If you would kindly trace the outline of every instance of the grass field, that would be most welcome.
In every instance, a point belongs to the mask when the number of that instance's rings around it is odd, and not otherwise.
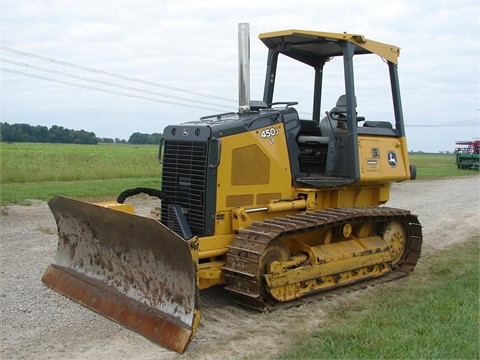
[[[455,154],[438,154],[416,153],[410,153],[409,156],[410,163],[415,165],[417,168],[417,179],[421,180],[434,179],[464,175],[478,174],[478,171],[473,170],[457,169],[455,161]]]
[[[139,187],[148,187],[159,188],[161,171],[158,159],[158,145],[139,145],[117,144],[87,145],[24,143],[0,143],[1,161],[0,182],[1,186],[0,199],[1,204],[24,204],[30,199],[47,200],[57,194],[78,198],[97,200],[114,199],[119,193],[128,188]],[[454,176],[478,174],[478,171],[456,169],[455,155],[429,154],[410,154],[410,161],[417,166],[417,179],[431,179]]]
[[[89,198],[99,200],[112,199],[125,189],[135,187],[149,187],[160,188],[160,165],[158,159],[158,146],[148,145],[143,146],[139,145],[113,144],[91,145],[15,143],[0,143],[1,159],[1,172],[0,176],[1,192],[1,204],[18,203],[23,204],[29,199],[47,200],[58,194],[79,198]]]

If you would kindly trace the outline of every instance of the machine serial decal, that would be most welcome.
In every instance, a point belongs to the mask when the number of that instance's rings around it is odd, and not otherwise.
[[[392,167],[396,167],[397,165],[397,160],[396,153],[394,151],[390,151],[387,153],[388,159],[388,164]]]
[[[371,172],[376,172],[380,171],[379,164],[377,159],[366,159],[366,171]]]

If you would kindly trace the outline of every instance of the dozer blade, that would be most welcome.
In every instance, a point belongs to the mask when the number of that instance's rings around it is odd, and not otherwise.
[[[49,201],[49,206],[54,215],[58,229],[58,247],[54,261],[45,272],[41,280],[49,287],[132,330],[152,341],[177,352],[182,353],[190,342],[198,325],[200,314],[197,308],[198,294],[195,257],[192,252],[195,245],[195,239],[187,241],[183,239],[155,219],[127,213],[92,204],[58,196]]]

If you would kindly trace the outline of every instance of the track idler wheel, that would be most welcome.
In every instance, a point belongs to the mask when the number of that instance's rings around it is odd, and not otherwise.
[[[288,249],[281,241],[276,240],[269,243],[263,252],[260,258],[259,263],[257,274],[257,278],[260,285],[260,292],[263,297],[271,297],[271,295],[267,284],[263,276],[269,272],[269,266],[273,261],[283,262],[288,261],[292,258]]]

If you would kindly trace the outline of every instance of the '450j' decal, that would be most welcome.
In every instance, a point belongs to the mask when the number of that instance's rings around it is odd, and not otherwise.
[[[270,128],[269,128],[262,130],[261,134],[261,138],[265,138],[265,139],[273,137],[278,135],[279,133],[278,129],[272,127]]]

